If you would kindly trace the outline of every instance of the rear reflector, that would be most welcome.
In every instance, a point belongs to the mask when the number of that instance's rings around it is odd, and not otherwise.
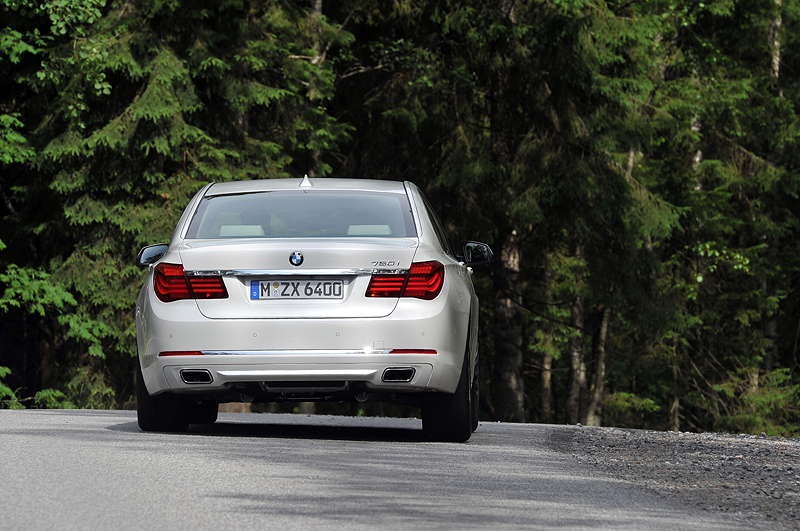
[[[154,275],[154,289],[157,296],[162,302],[168,302],[185,299],[219,299],[228,298],[228,294],[221,276],[186,276],[182,264],[159,263],[155,268]]]
[[[203,355],[203,352],[199,351],[165,351],[159,353],[159,357],[170,356],[196,356]]]
[[[389,354],[431,354],[436,355],[437,351],[434,349],[392,349]]]
[[[411,297],[429,300],[436,298],[443,287],[444,275],[444,266],[438,261],[412,263],[410,270],[405,274],[376,274],[372,276],[366,293],[366,297]]]

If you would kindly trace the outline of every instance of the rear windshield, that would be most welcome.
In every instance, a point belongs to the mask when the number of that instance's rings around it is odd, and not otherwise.
[[[190,224],[186,237],[193,239],[242,238],[306,238],[329,237],[415,237],[416,233],[407,195],[398,193],[323,191],[272,191],[207,197],[203,198]]]

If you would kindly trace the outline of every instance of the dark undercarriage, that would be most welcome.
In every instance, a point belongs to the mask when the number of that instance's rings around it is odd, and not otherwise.
[[[187,390],[179,395],[198,401],[233,402],[352,402],[383,401],[419,406],[429,393],[415,392],[377,391],[368,387],[364,382],[332,381],[269,381],[265,382],[245,382],[228,384],[224,390],[213,391]]]

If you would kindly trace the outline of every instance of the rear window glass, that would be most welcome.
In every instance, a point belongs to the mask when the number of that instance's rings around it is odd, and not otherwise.
[[[306,238],[329,237],[414,237],[416,232],[407,195],[396,193],[324,191],[274,191],[205,197],[200,203],[190,224],[186,237],[194,239],[243,238]]]

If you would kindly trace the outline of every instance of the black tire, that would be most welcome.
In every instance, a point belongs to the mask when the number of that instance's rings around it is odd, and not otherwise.
[[[137,418],[139,427],[142,431],[177,432],[185,431],[188,427],[188,417],[184,403],[174,396],[164,394],[155,396],[149,394],[144,383],[141,368],[137,359],[136,395],[137,401]]]
[[[431,440],[449,442],[466,442],[472,435],[472,416],[471,395],[469,381],[468,363],[469,357],[465,356],[458,385],[454,394],[437,393],[426,398],[422,406],[422,421],[424,434]]]
[[[189,402],[185,404],[187,415],[188,424],[200,424],[209,425],[215,423],[218,417],[218,404],[215,402],[207,402],[202,401],[198,402]]]
[[[479,359],[476,359],[475,366],[471,388],[471,424],[472,432],[476,431],[479,425],[479,410],[480,390],[479,367]]]

